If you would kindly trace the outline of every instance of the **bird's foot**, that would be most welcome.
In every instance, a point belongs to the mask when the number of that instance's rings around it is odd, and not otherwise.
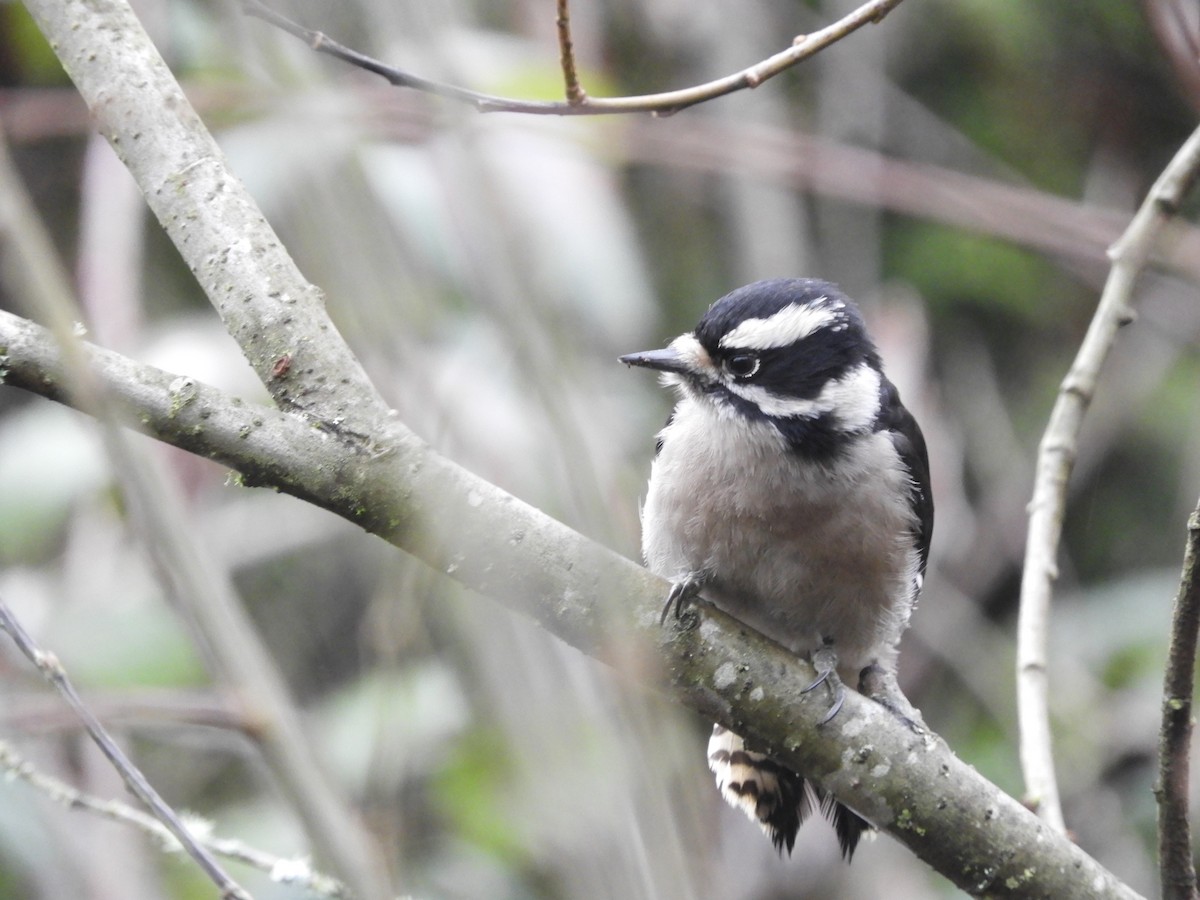
[[[845,698],[845,687],[837,671],[837,654],[833,647],[832,641],[827,639],[821,647],[812,653],[811,662],[817,673],[817,677],[801,692],[807,694],[823,684],[828,687],[831,697],[831,706],[817,725],[825,725],[835,717],[842,708]]]
[[[691,573],[673,583],[661,613],[660,626],[664,625],[674,607],[674,619],[680,619],[685,609],[696,604],[706,580],[702,574],[696,573]]]
[[[861,670],[858,691],[864,695],[874,700],[898,718],[915,733],[924,734],[926,730],[920,711],[914,707],[900,689],[894,673],[888,671],[876,663]]]

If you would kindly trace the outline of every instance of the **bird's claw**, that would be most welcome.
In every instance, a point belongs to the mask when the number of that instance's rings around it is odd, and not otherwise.
[[[924,734],[926,730],[920,711],[913,707],[899,687],[894,674],[885,670],[876,663],[862,669],[858,686],[859,692],[880,704],[894,715],[916,734]]]
[[[664,625],[674,606],[674,618],[680,619],[685,608],[693,604],[696,600],[703,585],[703,581],[697,577],[688,576],[672,584],[660,617],[660,627]]]
[[[819,722],[819,726],[827,724],[841,711],[845,700],[846,689],[836,670],[837,664],[837,654],[828,640],[824,645],[812,654],[811,661],[817,672],[817,677],[800,692],[807,694],[823,684],[827,686],[832,698],[831,706]]]

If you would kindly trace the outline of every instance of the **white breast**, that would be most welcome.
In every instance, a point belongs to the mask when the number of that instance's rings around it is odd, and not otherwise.
[[[844,677],[856,684],[858,670],[872,662],[894,669],[896,645],[911,613],[919,557],[912,537],[916,525],[908,502],[909,480],[887,433],[862,435],[834,464],[814,464],[789,451],[782,436],[768,423],[750,421],[730,410],[685,396],[662,435],[663,446],[653,466],[648,496],[643,511],[643,551],[650,570],[672,580],[702,572],[711,579],[702,594],[724,610],[799,653],[806,654],[828,639],[834,640]]]

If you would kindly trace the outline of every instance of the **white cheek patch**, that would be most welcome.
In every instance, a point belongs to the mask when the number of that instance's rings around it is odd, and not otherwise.
[[[839,424],[848,431],[864,430],[873,423],[879,411],[881,383],[881,375],[877,370],[867,365],[861,365],[840,379],[827,384],[817,399],[827,404],[830,412],[836,410]]]
[[[790,304],[768,317],[747,319],[721,337],[719,346],[726,349],[762,350],[787,346],[812,334],[824,327],[833,325],[838,318],[841,305],[837,304],[827,306],[822,303],[826,298],[821,298],[816,304]]]
[[[838,425],[844,431],[863,431],[873,423],[878,413],[881,382],[880,372],[863,363],[839,379],[827,383],[817,397],[809,399],[781,397],[760,386],[752,385],[727,385],[730,391],[757,406],[765,415],[778,418],[803,418],[814,419],[820,416],[835,413]]]

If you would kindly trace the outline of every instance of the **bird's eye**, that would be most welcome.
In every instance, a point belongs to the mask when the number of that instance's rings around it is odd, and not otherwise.
[[[726,359],[724,365],[725,371],[736,378],[742,379],[747,378],[755,374],[759,368],[760,360],[755,354],[737,354]]]

